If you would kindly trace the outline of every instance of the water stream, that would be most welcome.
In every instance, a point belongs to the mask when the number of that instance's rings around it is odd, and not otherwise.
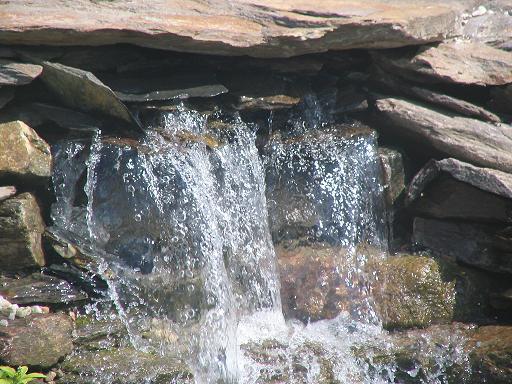
[[[54,147],[55,164],[54,179],[57,200],[51,210],[55,225],[72,232],[101,252],[99,271],[109,283],[109,294],[128,331],[131,343],[139,350],[164,356],[175,356],[177,349],[192,368],[196,383],[385,383],[394,381],[395,363],[369,365],[370,353],[363,358],[355,352],[358,346],[368,345],[385,350],[390,346],[373,306],[370,283],[372,278],[363,268],[371,255],[361,250],[360,243],[378,250],[378,257],[385,257],[386,239],[375,135],[353,125],[335,128],[295,116],[296,128],[285,134],[272,135],[261,156],[255,144],[256,133],[237,116],[208,115],[179,106],[175,111],[161,112],[148,127],[146,135],[140,140],[110,138],[96,131],[90,138],[61,142]],[[333,319],[309,323],[285,320],[282,312],[275,246],[307,246],[313,244],[340,250],[334,257],[337,263],[336,272],[347,288],[350,304]],[[317,119],[327,121],[321,114],[306,110]],[[109,382],[99,374],[97,383]]]

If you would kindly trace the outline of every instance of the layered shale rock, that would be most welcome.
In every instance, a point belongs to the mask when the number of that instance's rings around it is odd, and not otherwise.
[[[423,47],[409,56],[394,52],[386,52],[374,54],[377,63],[383,68],[404,77],[415,81],[436,82],[442,82],[458,84],[488,86],[504,85],[512,82],[512,53],[491,47],[484,44],[467,41],[450,41],[431,47]]]
[[[20,63],[13,62],[5,60],[0,60],[0,86],[9,85],[22,85],[30,83],[33,80],[40,75],[42,71],[42,67],[39,65]]]
[[[394,131],[400,135],[411,138],[418,142],[428,143],[431,148],[455,158],[475,164],[508,172],[512,172],[512,155],[510,151],[512,147],[512,126],[505,124],[494,125],[476,120],[443,113],[430,109],[425,106],[401,99],[389,98],[382,98],[374,102],[380,116],[385,117],[387,122],[392,126]]]
[[[215,54],[244,55],[264,57],[286,57],[308,53],[353,48],[389,48],[443,40],[446,36],[454,33],[457,16],[475,2],[457,1],[452,2],[416,0],[412,2],[375,0],[363,2],[339,1],[326,0],[314,3],[308,2],[262,0],[238,2],[236,6],[225,0],[217,0],[213,3],[200,3],[192,1],[175,2],[166,0],[138,4],[124,0],[112,2],[95,2],[80,0],[70,8],[64,0],[52,0],[41,4],[28,1],[10,1],[3,2],[0,11],[0,42],[12,44],[91,45],[101,45],[117,43],[129,43],[155,48]]]

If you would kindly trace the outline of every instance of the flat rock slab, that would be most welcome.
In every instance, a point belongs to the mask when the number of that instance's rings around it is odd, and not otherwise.
[[[401,99],[389,98],[376,100],[375,105],[379,115],[386,118],[388,122],[392,125],[396,132],[422,143],[452,157],[478,165],[512,173],[512,126],[505,124],[492,124],[473,119],[455,116],[438,112],[421,105]]]
[[[0,203],[0,269],[6,271],[13,271],[23,269],[29,267],[39,267],[45,264],[41,243],[41,236],[44,230],[44,224],[39,207],[34,196],[29,193],[23,193]]]
[[[49,314],[45,315],[34,315],[21,319],[10,322],[8,326],[0,328],[0,358],[4,364],[12,366],[28,365],[29,366],[37,366],[43,368],[48,368],[54,365],[62,358],[71,352],[73,347],[72,340],[72,322],[69,317],[61,314]]]
[[[6,0],[0,6],[0,42],[9,44],[84,45],[102,45],[120,43],[128,43],[155,48],[214,54],[243,55],[266,57],[286,57],[309,53],[352,48],[390,48],[442,40],[454,31],[457,17],[462,11],[477,2],[458,0],[445,1],[437,0],[428,1],[378,0],[361,1],[347,0],[325,0],[314,2],[307,1],[247,0],[238,1],[235,6],[230,0],[215,0],[210,2],[161,0],[146,2],[135,2],[127,0],[101,1],[77,0],[71,4],[64,0],[48,0],[43,3],[26,0]]]
[[[86,295],[66,281],[52,276],[43,275],[39,273],[36,273],[20,279],[4,277],[0,277],[0,294],[12,303],[21,305],[34,304],[66,304],[87,299]]]
[[[507,84],[512,82],[512,52],[508,52],[480,43],[465,41],[449,41],[430,47],[423,47],[413,54],[405,55],[395,52],[388,53],[384,52],[374,54],[375,59],[382,67],[414,80],[421,80],[433,82],[442,82],[469,85],[478,85],[482,86]]]
[[[29,84],[33,80],[40,75],[42,71],[42,67],[40,65],[20,63],[14,62],[7,60],[0,59],[0,85],[22,85]]]
[[[13,186],[3,186],[1,187],[0,188],[0,202],[13,196],[16,194],[16,188]]]
[[[42,139],[37,134],[33,129],[21,121],[14,121],[0,124],[0,177],[14,177],[18,179],[41,181],[46,180],[51,176],[51,165],[52,159],[49,145]]]
[[[119,99],[114,92],[91,73],[90,72],[56,63],[47,62],[43,62],[44,72],[41,78],[50,90],[55,93],[66,106],[86,112],[94,112],[115,118],[135,127],[140,128],[139,124],[134,118],[128,109]]]

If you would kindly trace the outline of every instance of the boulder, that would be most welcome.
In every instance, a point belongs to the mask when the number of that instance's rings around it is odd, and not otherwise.
[[[61,101],[65,106],[85,112],[93,112],[112,117],[140,130],[140,124],[132,115],[128,109],[119,99],[114,92],[91,73],[83,70],[47,61],[42,63],[44,70],[43,74],[41,78],[44,83]]]
[[[29,84],[33,80],[40,75],[42,71],[42,67],[40,65],[21,63],[13,62],[8,60],[0,59],[0,86],[9,85],[22,85]]]
[[[384,327],[388,329],[418,327],[424,327],[434,323],[450,322],[454,316],[455,297],[455,282],[444,282],[438,263],[433,259],[428,257],[407,255],[400,256],[392,256],[377,263],[370,263],[367,268],[374,273],[376,278],[373,284],[372,291],[376,306]]]
[[[0,268],[5,271],[13,271],[31,267],[38,267],[45,264],[44,256],[41,244],[41,235],[44,230],[44,224],[39,206],[34,196],[29,193],[23,193],[14,197],[8,199],[0,203]]]
[[[82,292],[65,280],[59,278],[38,273],[20,278],[16,278],[0,277],[0,294],[12,303],[20,305],[35,304],[44,304],[42,305],[54,304],[58,305],[67,304],[87,299],[87,295]]]
[[[512,251],[512,238],[510,230],[501,226],[458,221],[448,221],[415,217],[413,227],[413,241],[419,245],[428,248],[437,254],[468,265],[493,272],[504,273],[512,273],[512,261],[509,256]]]
[[[498,222],[512,222],[512,175],[507,173],[487,168],[481,168],[453,159],[446,159],[438,161],[431,160],[418,172],[410,184],[407,192],[406,203],[417,213],[425,216],[446,219],[461,219],[477,221]]]
[[[429,109],[422,105],[401,99],[389,98],[382,98],[375,101],[378,116],[384,117],[394,131],[417,142],[421,142],[438,151],[461,160],[482,166],[501,170],[507,172],[512,172],[512,155],[510,151],[512,147],[512,126],[504,124],[491,124],[468,118],[454,116]]]
[[[49,145],[37,135],[35,131],[24,123],[20,121],[13,121],[8,123],[0,124],[0,136],[2,139],[0,142],[0,177],[14,177],[19,180],[30,181],[47,181],[51,175],[51,165],[52,159]]]
[[[411,2],[374,0],[364,2],[323,0],[315,3],[290,1],[256,0],[245,1],[234,8],[229,0],[218,0],[208,3],[186,0],[178,3],[169,0],[140,4],[127,0],[118,0],[114,2],[79,0],[71,8],[62,0],[48,0],[44,4],[26,0],[8,0],[2,4],[3,16],[0,23],[0,43],[43,45],[101,45],[121,43],[129,43],[154,48],[222,55],[247,55],[261,57],[286,57],[330,50],[361,48],[386,48],[404,46],[442,40],[454,32],[457,16],[465,9],[471,6],[475,1],[456,0],[448,2],[437,0],[415,0]]]
[[[382,51],[374,54],[375,62],[385,70],[393,72],[403,77],[416,81],[462,84],[467,85],[492,86],[508,84],[512,82],[512,52],[508,52],[480,43],[468,41],[457,40],[442,43],[434,46],[428,46],[420,48],[407,55],[400,52],[388,52]]]
[[[39,367],[45,369],[52,367],[65,356],[71,352],[73,348],[72,339],[72,321],[68,316],[61,314],[48,314],[46,315],[32,315],[25,318],[18,319],[11,321],[7,327],[0,328],[0,359],[3,364],[14,366],[26,365]]]

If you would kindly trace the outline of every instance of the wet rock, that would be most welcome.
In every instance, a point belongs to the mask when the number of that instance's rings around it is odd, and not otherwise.
[[[0,202],[9,198],[15,195],[16,193],[16,188],[13,186],[7,186],[3,187],[0,187]]]
[[[383,69],[394,72],[398,75],[415,81],[436,82],[443,82],[460,84],[485,86],[494,85],[503,85],[512,82],[512,53],[498,49],[479,43],[467,41],[449,41],[430,47],[423,47],[409,55],[396,52],[381,52],[374,54],[375,60]]]
[[[19,279],[4,277],[0,277],[0,294],[11,302],[19,305],[36,304],[66,304],[87,299],[87,295],[71,285],[67,281],[38,273],[33,274]]]
[[[41,63],[45,69],[41,78],[46,85],[61,101],[66,106],[86,112],[94,112],[115,118],[128,124],[133,127],[140,128],[138,121],[136,121],[128,109],[119,99],[111,89],[105,85],[91,73],[86,71],[56,63],[46,62]]]
[[[421,169],[409,185],[406,201],[415,212],[431,217],[446,219],[461,219],[494,222],[512,222],[512,175],[499,171],[487,168],[481,168],[453,159],[446,159],[438,161],[432,160]]]
[[[58,381],[65,384],[86,384],[92,382],[106,384],[137,384],[143,382],[154,384],[162,384],[176,382],[187,384],[194,382],[193,375],[189,367],[177,358],[167,356],[163,357],[157,354],[144,353],[131,348],[117,348],[112,350],[94,351],[84,351],[68,356],[60,366],[63,372],[63,377]]]
[[[402,135],[427,144],[434,149],[463,161],[467,161],[475,164],[508,172],[512,172],[512,157],[510,151],[512,144],[512,126],[504,124],[495,125],[472,119],[454,116],[428,109],[421,105],[400,99],[388,98],[376,100],[376,106],[379,115],[385,118],[393,126],[393,130]]]
[[[90,350],[95,349],[109,349],[117,345],[114,340],[110,340],[126,334],[126,328],[120,319],[96,320],[93,315],[92,315],[78,317],[76,323],[76,329],[73,334],[73,340],[75,344],[85,347]]]
[[[374,340],[366,345],[357,345],[352,348],[354,354],[367,364],[368,371],[382,378],[386,381],[390,380],[389,373],[394,382],[412,384],[436,381],[447,383],[458,383],[465,382],[469,377],[471,366],[466,356],[469,350],[469,336],[472,330],[471,326],[458,323],[433,325],[427,328],[402,331],[381,335],[380,339]],[[454,350],[462,352],[454,354]]]
[[[34,130],[21,121],[14,121],[8,123],[0,124],[0,136],[2,139],[0,142],[0,177],[15,177],[18,179],[37,181],[47,181],[51,174],[51,156],[50,149],[47,143],[40,138]]]
[[[73,347],[71,334],[72,330],[72,322],[70,318],[62,314],[49,314],[47,315],[35,315],[20,319],[10,321],[8,326],[0,329],[0,358],[4,364],[12,366],[18,366],[22,365],[35,366],[43,368],[48,368],[56,364],[58,361],[71,352]]]
[[[336,377],[336,363],[328,350],[320,343],[308,340],[303,342],[298,346],[292,347],[276,340],[271,339],[267,339],[260,342],[250,342],[241,346],[242,353],[256,366],[260,368],[254,372],[255,384],[260,384],[269,383],[273,384],[294,382],[304,384],[311,380],[316,383],[320,384],[339,383]],[[353,379],[359,382],[359,379],[363,379],[357,373],[353,373]],[[312,366],[311,361],[314,361],[314,369]]]
[[[9,271],[20,270],[26,268],[43,266],[45,262],[41,242],[41,235],[44,230],[44,224],[39,206],[34,196],[29,193],[23,193],[0,203],[0,265],[2,270]]]
[[[379,147],[379,158],[381,163],[384,187],[387,204],[391,206],[401,194],[405,187],[405,174],[402,154],[398,151],[391,148]]]
[[[28,84],[41,74],[43,68],[39,65],[20,63],[13,62],[8,60],[0,59],[0,86],[7,85],[23,85]]]
[[[512,360],[512,328],[509,326],[485,326],[477,329],[471,337],[470,345],[472,349],[469,356],[472,366],[471,383],[492,383],[501,384],[510,383],[512,379],[512,367],[510,363]]]
[[[80,0],[75,7],[62,7],[60,1],[52,0],[41,4],[28,1],[10,0],[2,6],[5,16],[0,24],[0,41],[10,44],[55,45],[100,45],[120,43],[130,43],[154,48],[214,54],[246,55],[264,57],[288,57],[307,53],[356,48],[389,48],[442,40],[454,32],[457,15],[469,5],[465,1],[453,1],[449,2],[417,0],[406,4],[399,0],[346,3],[339,4],[328,1],[313,3],[247,1],[237,7],[232,7],[230,1],[220,0],[206,4],[183,0],[179,5],[167,2],[138,5],[126,0],[119,0],[115,2],[95,2]]]
[[[343,279],[337,269],[338,265],[337,261],[347,252],[346,250],[319,246],[320,247],[299,247],[292,249],[288,249],[281,247],[276,247],[276,254],[278,259],[279,273],[281,284],[281,297],[284,315],[288,318],[296,318],[307,322],[334,317],[343,310],[348,310],[350,306],[350,298],[348,290],[343,283]]]
[[[347,87],[338,89],[337,94],[337,99],[335,109],[335,113],[338,114],[353,112],[360,112],[368,109],[368,105],[367,98],[366,94],[360,90],[354,87]]]
[[[140,102],[157,101],[198,97],[214,97],[229,91],[224,85],[218,83],[214,77],[205,75],[192,74],[186,73],[174,73],[173,76],[136,78],[108,77],[104,79],[105,83],[110,86],[120,100],[126,102]]]
[[[0,88],[0,109],[2,108],[12,100],[14,96],[14,89],[11,87],[4,87]]]
[[[435,220],[416,217],[414,221],[413,230],[413,241],[420,245],[429,249],[442,256],[447,257],[462,263],[493,272],[506,273],[512,273],[512,264],[509,255],[512,250],[512,237],[507,230],[500,226],[467,222]]]
[[[431,258],[418,256],[404,255],[402,256],[393,256],[374,264],[370,264],[368,268],[375,272],[376,278],[373,289],[373,293],[377,309],[385,328],[391,329],[396,328],[424,327],[433,323],[450,322],[453,318],[455,298],[454,282],[444,282],[437,262]]]

